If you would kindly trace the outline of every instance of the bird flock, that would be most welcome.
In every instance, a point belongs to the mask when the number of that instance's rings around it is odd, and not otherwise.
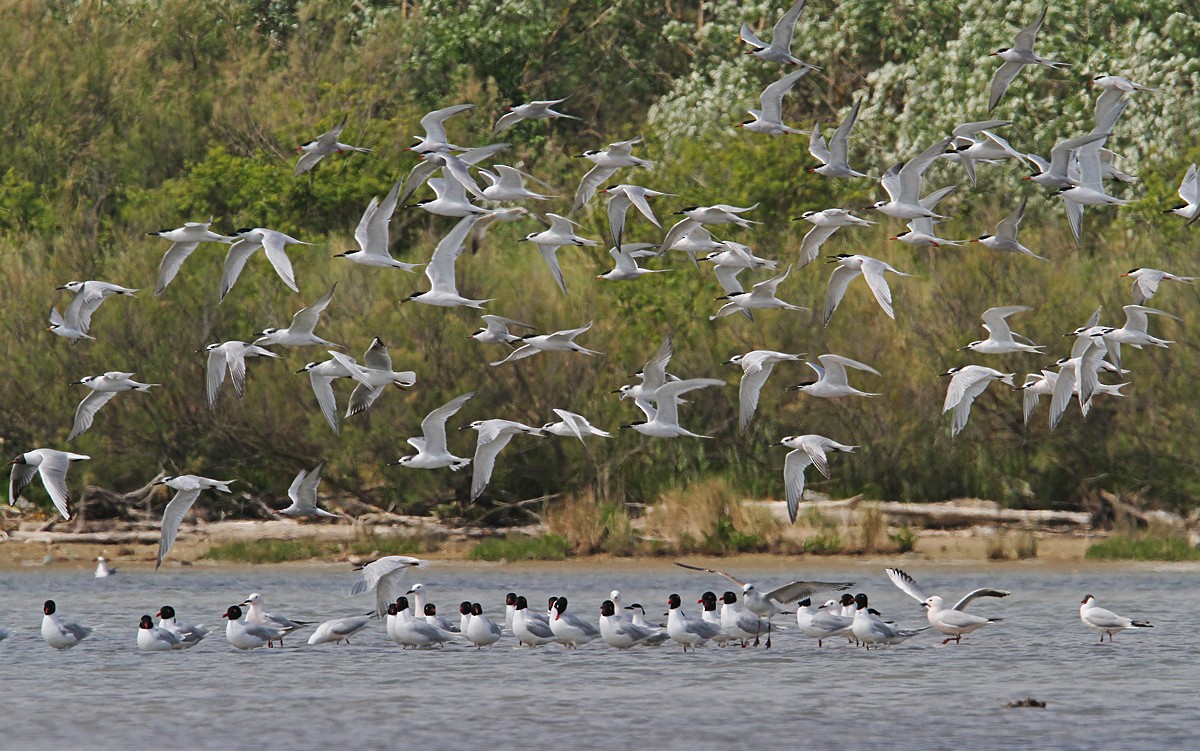
[[[428,567],[428,562],[407,556],[389,556],[358,566],[359,576],[347,595],[375,594],[376,606],[372,612],[329,619],[318,624],[266,612],[262,593],[253,593],[224,612],[226,640],[239,651],[283,644],[284,636],[316,624],[306,644],[347,643],[375,620],[384,620],[387,638],[407,649],[441,648],[447,645],[490,647],[509,635],[517,648],[558,644],[571,651],[597,640],[613,648],[656,647],[672,641],[686,652],[705,645],[771,648],[774,636],[790,631],[816,641],[818,649],[839,636],[868,650],[899,644],[931,629],[943,635],[942,644],[961,643],[963,636],[1003,620],[965,611],[977,598],[1006,598],[1011,592],[991,587],[976,588],[950,605],[941,596],[928,594],[911,575],[897,568],[886,568],[889,581],[923,607],[929,625],[905,628],[871,608],[866,593],[848,594],[854,582],[795,581],[769,589],[722,571],[676,562],[681,568],[723,577],[736,587],[720,595],[706,590],[695,603],[701,606],[698,616],[688,616],[678,592],[651,607],[667,606],[664,625],[639,602],[623,606],[619,589],[600,602],[598,623],[568,611],[570,601],[564,595],[549,596],[545,613],[532,609],[526,596],[508,592],[503,620],[489,619],[480,603],[464,600],[458,605],[458,619],[447,619],[430,600],[430,585],[416,582],[405,590],[401,581],[411,570]],[[145,653],[193,648],[211,632],[206,626],[179,622],[173,606],[160,607],[157,625],[148,613],[139,619],[136,646]],[[61,616],[53,599],[44,602],[41,638],[54,649],[70,649],[95,631]],[[1150,623],[1121,616],[1099,607],[1091,594],[1084,597],[1079,612],[1082,625],[1109,639],[1121,631],[1152,628]],[[100,557],[95,577],[105,579],[115,574]],[[796,625],[776,623],[779,615],[794,617]],[[817,606],[813,597],[821,593],[834,595]],[[0,640],[11,634],[0,628]]]
[[[787,282],[817,260],[822,246],[840,229],[874,225],[845,206],[806,211],[795,219],[812,224],[795,258],[761,258],[747,245],[713,235],[726,229],[753,232],[755,208],[719,203],[682,207],[660,243],[625,243],[629,225],[640,217],[661,231],[652,203],[677,194],[616,180],[654,176],[655,164],[634,154],[642,137],[627,138],[577,155],[590,164],[567,207],[554,214],[514,204],[549,206],[561,200],[550,186],[515,167],[495,162],[509,145],[457,146],[447,130],[454,118],[476,106],[466,102],[431,111],[419,121],[423,132],[409,149],[421,159],[383,198],[371,198],[353,234],[358,247],[335,256],[366,268],[424,272],[429,287],[400,300],[444,308],[487,309],[474,340],[509,352],[486,367],[520,368],[527,358],[601,357],[586,345],[588,331],[603,324],[603,315],[550,334],[496,312],[512,300],[466,297],[458,290],[458,267],[468,244],[479,244],[494,223],[541,221],[546,227],[519,240],[535,246],[560,293],[570,294],[558,253],[563,247],[608,248],[615,267],[598,279],[624,282],[664,271],[641,264],[681,253],[710,265],[723,294],[710,320],[736,315],[809,310],[788,300]],[[1118,209],[1128,202],[1108,194],[1105,182],[1132,180],[1113,165],[1115,155],[1105,148],[1127,106],[1157,91],[1116,74],[1097,74],[1089,82],[1098,92],[1093,130],[1054,144],[1047,159],[1020,151],[996,132],[1013,123],[1000,119],[963,123],[913,157],[882,170],[878,178],[851,166],[850,145],[862,98],[858,97],[828,142],[819,123],[805,131],[783,123],[786,95],[815,67],[791,55],[791,40],[805,6],[800,0],[781,16],[768,43],[743,26],[746,54],[789,71],[764,89],[759,106],[741,126],[751,137],[808,134],[810,153],[821,163],[810,170],[828,179],[877,180],[887,198],[864,208],[908,224],[894,239],[919,248],[963,244],[937,236],[938,205],[958,184],[926,192],[925,174],[939,159],[958,163],[974,185],[978,168],[1009,159],[1030,165],[1028,180],[1059,195],[1074,237],[1081,239],[1083,211]],[[1164,280],[1191,284],[1195,278],[1136,267],[1124,275],[1134,282],[1123,325],[1101,325],[1102,309],[1070,334],[1075,340],[1069,355],[1016,383],[1016,373],[976,363],[949,369],[944,406],[952,437],[966,428],[973,403],[997,380],[1023,393],[1023,416],[1028,423],[1042,396],[1050,397],[1049,426],[1055,428],[1075,400],[1085,417],[1097,396],[1120,396],[1126,374],[1121,347],[1168,347],[1172,342],[1149,333],[1152,326],[1176,317],[1146,305]],[[219,399],[226,380],[243,396],[251,359],[280,360],[279,348],[319,348],[331,358],[305,365],[317,406],[331,429],[376,404],[390,384],[406,390],[419,384],[415,371],[395,371],[386,343],[375,337],[360,362],[317,333],[325,315],[336,315],[336,283],[319,298],[300,307],[286,327],[269,326],[254,337],[212,343],[197,352],[205,355],[205,394],[210,408]],[[420,421],[421,434],[406,439],[415,452],[392,463],[408,469],[472,469],[470,499],[483,496],[509,442],[547,434],[582,440],[612,436],[580,414],[555,408],[556,419],[539,427],[500,417],[467,423],[477,433],[472,456],[456,456],[446,433],[449,423],[480,394],[474,390],[451,398]],[[288,247],[310,243],[262,226],[218,234],[211,219],[149,233],[168,242],[153,291],[163,296],[200,244],[229,244],[216,303],[232,294],[239,275],[260,248],[284,286],[300,294]],[[818,399],[871,398],[870,377],[881,375],[872,365],[835,353],[808,355],[763,349],[735,355],[726,362],[743,368],[738,397],[738,426],[743,433],[751,424],[763,389],[776,365],[805,361],[817,378],[789,388]],[[723,378],[678,376],[667,372],[674,344],[669,332],[633,382],[615,390],[645,416],[622,426],[654,439],[704,439],[703,428],[684,426],[686,395],[727,385]],[[834,254],[821,319],[826,327],[860,277],[887,318],[896,319],[889,277],[901,285],[910,274],[867,254]],[[70,518],[67,474],[71,463],[92,457],[60,448],[34,448],[12,460],[9,504],[38,476],[62,518]],[[782,479],[790,518],[795,521],[809,465],[830,478],[830,455],[860,448],[826,436],[804,434],[782,437],[777,443],[788,448]],[[400,262],[390,255],[389,225],[399,206],[411,206],[455,221],[424,264]],[[103,281],[72,281],[59,288],[74,294],[63,314],[52,308],[49,330],[75,344],[90,339],[90,321],[107,298],[136,296],[138,289]],[[1049,9],[1044,7],[1035,21],[1015,35],[1013,46],[992,53],[1003,60],[990,85],[989,112],[1028,68],[1069,66],[1033,51]],[[1034,310],[1025,304],[990,307],[981,314],[988,338],[968,343],[962,350],[987,358],[1044,352],[1011,328],[1010,319]],[[228,493],[233,482],[186,474],[158,481],[176,492],[164,511],[157,565],[168,554],[189,508],[206,492]],[[102,408],[122,392],[152,392],[160,384],[134,381],[135,373],[114,370],[78,380],[91,391],[79,404],[68,443],[93,427]],[[346,117],[335,128],[297,148],[296,176],[313,171],[325,158],[370,158],[371,149],[342,142]],[[971,242],[1018,259],[1048,260],[1017,239],[1028,198],[1023,198],[1008,218]],[[494,125],[495,136],[525,120],[580,119],[569,113],[570,97],[507,106]],[[320,466],[300,473],[288,491],[293,504],[279,513],[291,516],[337,516],[316,507]],[[602,243],[571,218],[602,196],[606,199],[609,235]],[[1168,210],[1192,223],[1200,217],[1196,165],[1190,167],[1178,192],[1185,203]],[[342,379],[355,384],[341,419],[334,383]],[[427,185],[434,197],[410,202]],[[740,278],[747,271],[756,278],[747,290]]]

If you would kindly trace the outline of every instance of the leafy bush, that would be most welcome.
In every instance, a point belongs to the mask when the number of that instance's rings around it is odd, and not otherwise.
[[[563,560],[570,554],[571,544],[566,538],[551,533],[535,537],[518,535],[485,539],[474,546],[467,555],[470,560],[485,561],[504,561],[511,562],[537,560]]]
[[[1085,558],[1097,560],[1138,560],[1161,561],[1193,561],[1200,560],[1200,550],[1192,546],[1188,540],[1180,536],[1163,536],[1146,534],[1137,536],[1113,535],[1088,547],[1085,554]]]

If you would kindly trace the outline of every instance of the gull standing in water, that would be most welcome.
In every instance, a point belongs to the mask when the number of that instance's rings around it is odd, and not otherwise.
[[[178,649],[185,649],[193,647],[208,635],[209,630],[201,625],[181,624],[176,621],[176,612],[172,606],[162,606],[156,615],[159,619],[158,627],[172,632],[179,638],[179,642],[173,648]]]
[[[960,643],[963,635],[1000,620],[996,618],[988,618],[964,612],[964,608],[974,599],[980,597],[989,597],[1002,598],[1011,595],[1010,591],[991,588],[979,588],[969,593],[948,609],[940,596],[926,594],[910,575],[897,568],[887,568],[886,573],[895,586],[921,603],[922,607],[926,608],[928,621],[938,631],[947,635],[942,644],[950,642]]]
[[[702,620],[694,620],[689,618],[681,607],[681,597],[677,594],[671,594],[668,599],[669,608],[667,626],[667,633],[670,638],[680,644],[686,653],[690,647],[694,652],[696,646],[704,644],[708,641],[717,639],[722,633],[719,625]]]
[[[393,463],[412,468],[423,469],[434,469],[449,467],[454,471],[461,469],[469,464],[471,460],[453,455],[449,452],[446,435],[446,421],[459,411],[468,401],[476,396],[478,392],[469,392],[450,401],[429,413],[421,423],[423,437],[410,437],[407,442],[419,452],[415,455],[402,457]]]
[[[869,609],[867,596],[861,593],[855,596],[856,607],[851,628],[851,634],[867,649],[874,645],[877,649],[880,644],[892,645],[900,643],[923,631],[928,630],[932,626],[926,626],[914,629],[903,629],[890,624],[886,623]]]
[[[240,650],[248,650],[272,645],[275,640],[281,640],[284,634],[283,630],[247,621],[241,608],[237,604],[229,607],[222,617],[228,619],[226,630],[227,641],[234,647]]]
[[[70,463],[74,461],[90,460],[90,456],[52,449],[40,448],[20,454],[10,462],[11,468],[9,491],[9,505],[13,507],[24,489],[29,486],[35,476],[40,476],[42,483],[54,505],[64,519],[70,520],[68,506],[69,496],[65,479]]]
[[[325,621],[320,624],[307,642],[310,646],[329,642],[340,643],[344,641],[349,644],[350,637],[366,628],[369,622],[369,616],[352,616]]]
[[[659,634],[657,630],[635,625],[629,620],[624,620],[616,615],[616,607],[612,600],[605,600],[600,607],[599,631],[605,643],[618,649],[627,649],[640,644],[647,644]]]
[[[431,624],[422,618],[416,617],[410,609],[407,597],[402,596],[388,607],[389,622],[388,632],[392,640],[404,646],[420,649],[425,648],[439,647],[457,638],[455,634]]]
[[[308,621],[297,621],[281,616],[265,612],[263,608],[263,601],[260,593],[251,593],[241,605],[249,607],[246,617],[247,622],[253,623],[280,630],[283,634],[269,641],[267,646],[272,646],[271,642],[278,640],[283,645],[282,636],[313,623]]]
[[[46,600],[43,607],[43,616],[40,633],[43,639],[52,647],[59,650],[64,650],[75,646],[93,632],[93,627],[86,627],[74,622],[64,620],[58,615],[55,600]]]
[[[817,639],[819,648],[823,646],[823,640],[840,635],[847,635],[853,624],[853,617],[841,615],[833,610],[838,605],[838,600],[829,600],[814,611],[811,607],[811,601],[808,597],[798,602],[797,613],[798,630],[806,636]],[[852,603],[852,596],[846,595]]]
[[[501,638],[502,630],[500,626],[483,615],[482,605],[474,602],[471,606],[471,617],[466,630],[466,638],[479,648],[493,644]]]
[[[741,588],[746,608],[759,616],[770,617],[776,614],[790,611],[784,606],[820,591],[834,591],[848,589],[854,583],[811,581],[796,581],[762,592],[751,582],[746,581],[726,572],[675,562],[677,566],[691,570],[714,574],[724,578]]]
[[[527,599],[523,596],[517,596],[515,600],[512,622],[512,631],[517,638],[519,644],[524,644],[531,647],[540,646],[554,642],[556,638],[545,616],[529,611]]]
[[[765,645],[768,650],[771,646],[771,623],[769,619],[761,617],[751,611],[744,609],[738,601],[736,593],[727,590],[722,596],[721,621],[723,631],[742,642],[742,646],[746,648],[748,639],[753,638],[755,647],[759,646],[761,635],[766,635]]]
[[[338,125],[332,129],[322,134],[315,140],[296,147],[295,151],[303,153],[295,166],[294,175],[298,176],[314,168],[324,157],[335,153],[339,154],[347,152],[371,153],[370,149],[342,143],[338,140],[346,123],[347,116],[343,116]]]
[[[161,565],[162,561],[173,545],[177,536],[180,525],[184,517],[196,501],[203,490],[214,490],[225,493],[230,493],[229,484],[236,480],[216,480],[194,475],[164,477],[153,485],[164,485],[177,491],[165,508],[160,531],[160,543],[156,559],[156,571]]]
[[[1080,608],[1080,617],[1083,624],[1087,627],[1101,634],[1100,643],[1104,642],[1104,634],[1108,635],[1110,643],[1114,634],[1127,629],[1134,629],[1153,628],[1149,622],[1142,620],[1135,620],[1116,614],[1097,605],[1095,597],[1089,594],[1082,601]]]
[[[554,600],[552,609],[553,613],[549,621],[550,629],[560,643],[565,645],[567,649],[577,649],[580,645],[588,643],[600,637],[601,633],[598,627],[573,614],[566,612],[568,604],[567,598],[559,596]]]
[[[107,564],[107,559],[103,556],[99,556],[97,559],[97,566],[94,573],[94,578],[106,578],[117,573],[117,568],[110,568]]]
[[[141,617],[137,637],[137,646],[140,651],[147,652],[171,651],[178,648],[181,640],[176,634],[166,629],[154,625],[152,616],[146,614]]]

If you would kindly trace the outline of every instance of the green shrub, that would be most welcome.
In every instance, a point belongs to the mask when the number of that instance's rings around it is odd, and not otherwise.
[[[536,560],[562,560],[568,557],[571,547],[570,542],[565,538],[551,533],[535,537],[519,535],[486,539],[473,546],[468,555],[469,560],[486,561],[505,561],[510,562]]]
[[[1113,535],[1102,541],[1089,546],[1085,554],[1086,559],[1101,560],[1188,561],[1200,561],[1200,550],[1192,546],[1186,538],[1175,536],[1141,535],[1137,536]]]

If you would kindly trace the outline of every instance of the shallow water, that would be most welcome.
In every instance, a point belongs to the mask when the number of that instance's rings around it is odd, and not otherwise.
[[[1200,605],[1195,567],[952,567],[913,562],[905,567],[929,590],[951,598],[983,585],[1013,590],[1006,600],[977,600],[970,609],[1005,621],[945,647],[931,631],[898,646],[869,653],[838,641],[821,649],[793,629],[776,635],[774,649],[708,648],[687,656],[671,646],[620,652],[597,643],[569,653],[559,648],[515,649],[510,635],[490,650],[404,651],[389,641],[380,622],[346,645],[306,646],[307,628],[282,649],[239,652],[224,642],[221,612],[253,591],[263,592],[268,610],[299,619],[318,620],[370,610],[371,599],[344,597],[353,576],[346,565],[134,572],[96,581],[89,571],[0,571],[0,623],[14,634],[0,645],[5,703],[2,748],[238,748],[253,745],[316,748],[351,743],[377,747],[535,744],[562,747],[720,748],[813,746],[911,748],[1085,748],[1101,742],[1125,748],[1193,748],[1200,739],[1196,696],[1200,695],[1199,649],[1190,626]],[[570,567],[517,568],[437,564],[420,575],[442,615],[456,619],[459,600],[479,600],[493,620],[503,618],[503,593],[516,590],[540,605],[550,593],[570,596],[571,610],[594,620],[610,588],[621,588],[625,603],[641,601],[654,617],[664,612],[667,594],[681,592],[687,612],[703,589],[724,590],[723,579],[653,565],[642,571]],[[181,652],[142,654],[135,647],[137,619],[165,604],[175,605],[181,621],[219,626],[199,647]],[[811,570],[825,580],[855,581],[885,615],[911,627],[925,624],[920,605],[890,585],[877,565]],[[1121,634],[1105,646],[1078,621],[1078,602],[1090,591],[1104,607],[1153,622],[1155,629]],[[63,653],[50,649],[38,636],[41,602],[57,599],[61,615],[100,628],[79,646]],[[779,571],[737,570],[763,585],[785,583]],[[1048,703],[1047,709],[1006,709],[1005,703],[1031,695]]]

